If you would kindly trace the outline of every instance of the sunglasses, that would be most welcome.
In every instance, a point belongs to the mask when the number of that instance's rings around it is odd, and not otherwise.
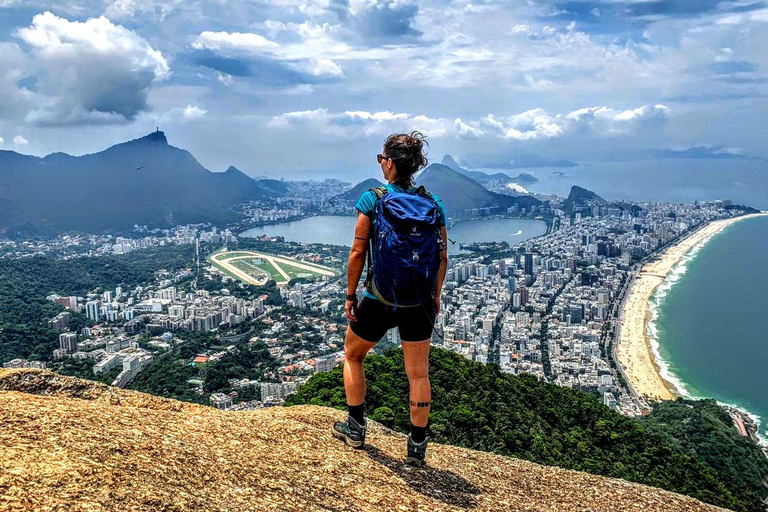
[[[381,154],[377,154],[377,160],[380,165],[382,161],[386,159],[391,160],[391,158],[383,155]]]

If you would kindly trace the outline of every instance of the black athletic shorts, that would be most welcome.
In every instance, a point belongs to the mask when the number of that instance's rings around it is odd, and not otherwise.
[[[378,300],[365,297],[358,305],[356,315],[357,321],[351,323],[351,329],[354,333],[365,341],[374,342],[380,341],[389,329],[397,326],[402,342],[417,342],[431,339],[436,314],[434,301],[429,301],[419,306],[413,307],[399,307],[387,306]]]

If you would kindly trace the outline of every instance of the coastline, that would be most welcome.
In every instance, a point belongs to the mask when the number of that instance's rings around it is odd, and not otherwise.
[[[633,392],[639,397],[651,400],[670,400],[686,394],[674,377],[668,372],[658,353],[658,344],[648,333],[649,325],[653,319],[654,312],[651,301],[658,287],[666,282],[676,265],[693,250],[701,247],[714,236],[733,223],[746,219],[767,214],[763,212],[713,221],[686,236],[644,265],[633,278],[626,299],[622,305],[620,315],[621,320],[616,351],[617,363],[621,366]]]

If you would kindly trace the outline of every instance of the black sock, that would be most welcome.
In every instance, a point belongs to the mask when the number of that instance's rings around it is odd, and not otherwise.
[[[354,406],[348,404],[348,413],[358,424],[363,425],[364,421],[364,411],[365,403]]]
[[[414,442],[418,444],[422,443],[426,438],[427,431],[427,427],[421,427],[411,424],[411,437]]]

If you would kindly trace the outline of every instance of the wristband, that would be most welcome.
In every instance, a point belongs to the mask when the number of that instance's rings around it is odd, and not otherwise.
[[[358,299],[356,294],[347,294],[346,296],[346,300],[349,301],[357,301]]]

